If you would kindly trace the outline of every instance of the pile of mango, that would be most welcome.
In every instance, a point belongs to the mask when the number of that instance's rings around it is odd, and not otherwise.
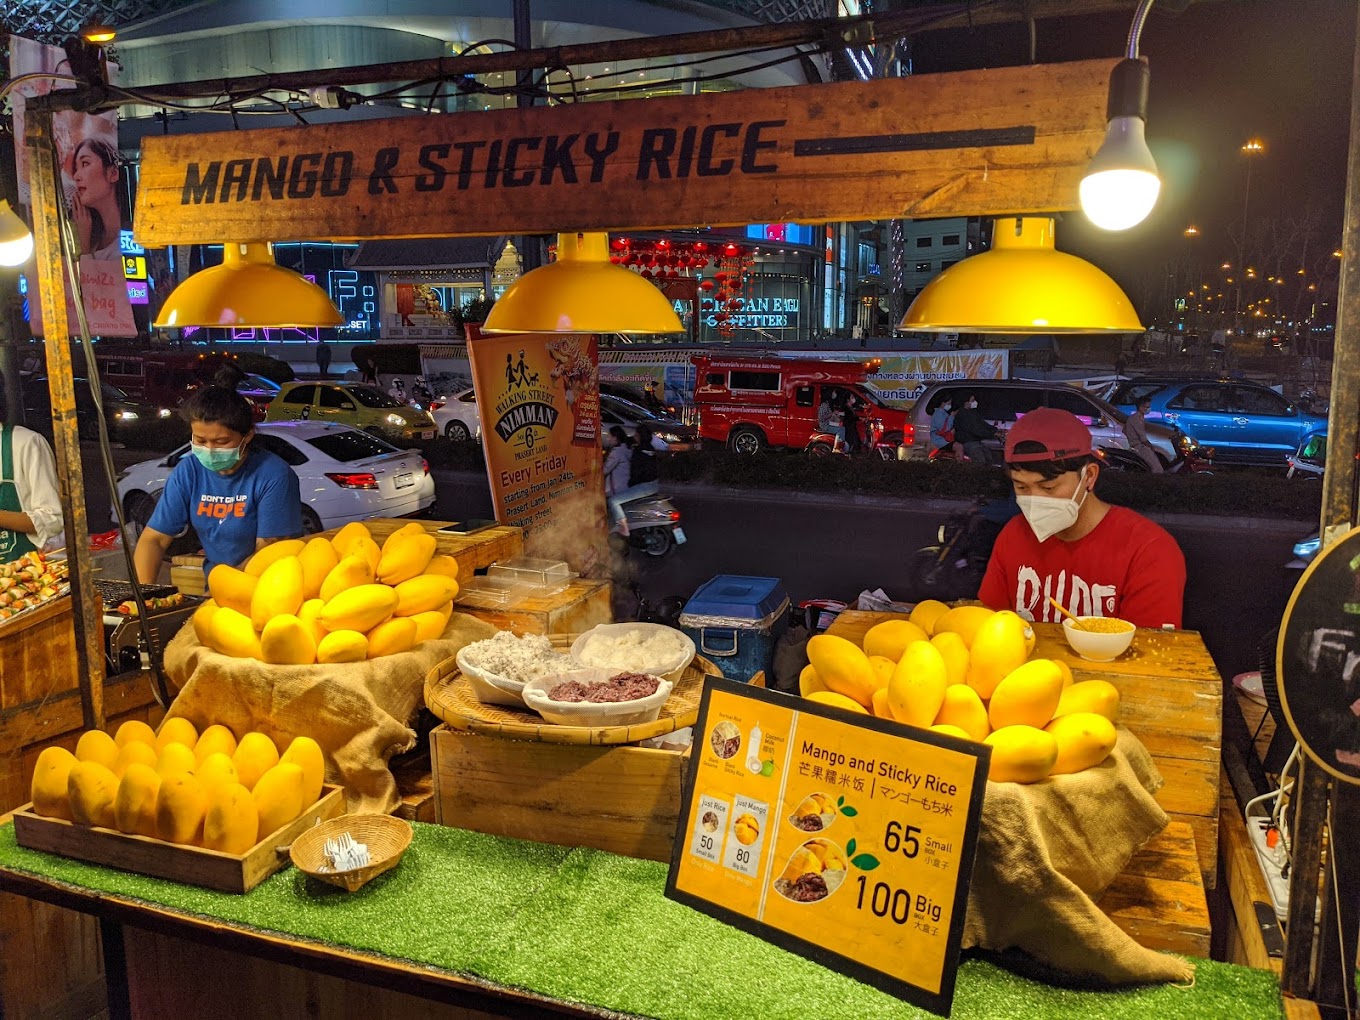
[[[908,618],[880,623],[866,632],[862,647],[834,635],[818,634],[806,646],[810,664],[800,676],[801,694],[811,700],[991,745],[990,781],[1033,783],[1052,775],[1075,773],[1103,762],[1115,746],[1119,693],[1111,683],[1097,679],[1074,683],[1069,666],[1058,660],[1031,657],[1035,644],[1033,628],[1016,613],[977,606],[951,607],[931,599],[918,604]]]
[[[47,747],[38,757],[31,787],[33,809],[39,815],[240,855],[303,813],[321,797],[325,763],[320,747],[308,737],[296,737],[281,756],[269,736],[253,730],[238,740],[226,726],[211,725],[200,736],[188,719],[167,719],[158,735],[143,721],[124,722],[112,737],[103,730],[88,730],[79,738],[74,755],[62,747]]]
[[[214,567],[207,578],[211,598],[197,610],[191,622],[201,643],[222,654],[274,664],[300,665],[355,662],[408,651],[418,643],[439,637],[447,624],[458,589],[458,564],[452,557],[435,553],[436,538],[415,522],[391,534],[380,548],[364,523],[346,524],[332,539],[285,540],[263,547],[240,570],[225,564]]]

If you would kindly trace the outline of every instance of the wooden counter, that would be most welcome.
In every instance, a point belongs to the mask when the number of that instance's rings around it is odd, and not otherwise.
[[[1083,660],[1069,648],[1058,624],[1041,623],[1033,625],[1038,641],[1034,655],[1061,660],[1069,665],[1076,680],[1106,679],[1120,691],[1121,703],[1118,722],[1134,733],[1146,746],[1165,781],[1155,798],[1172,819],[1188,823],[1194,832],[1205,888],[1214,889],[1217,880],[1219,793],[1222,728],[1222,680],[1198,632],[1139,630],[1129,651],[1111,664]],[[840,614],[827,632],[860,643],[868,628],[885,619],[902,619],[900,615],[847,611]]]

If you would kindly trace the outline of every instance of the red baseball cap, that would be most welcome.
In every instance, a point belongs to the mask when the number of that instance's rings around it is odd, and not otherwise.
[[[1093,450],[1089,429],[1080,419],[1069,411],[1043,406],[1025,414],[1006,432],[1004,460],[1009,463],[1025,463],[1067,459],[1092,454]],[[1016,445],[1026,442],[1040,444],[1044,449],[1033,452],[1016,453]]]

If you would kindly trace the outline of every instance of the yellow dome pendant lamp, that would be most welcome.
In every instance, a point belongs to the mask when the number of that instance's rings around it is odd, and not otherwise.
[[[905,331],[1027,334],[1143,332],[1143,327],[1129,299],[1110,277],[1091,263],[1055,249],[1055,220],[1044,215],[998,219],[994,225],[992,249],[958,262],[934,278],[911,304],[899,328]]]
[[[0,266],[15,267],[22,265],[30,258],[33,252],[34,240],[29,228],[19,216],[12,210],[7,201],[0,199]]]
[[[633,272],[609,261],[608,236],[602,232],[558,233],[556,261],[529,271],[509,286],[495,304],[482,327],[482,333],[596,333],[651,334],[684,332],[683,326],[667,298],[655,284]]]
[[[346,321],[324,290],[292,270],[277,265],[268,242],[225,243],[223,263],[200,271],[180,283],[167,297],[153,325],[159,328],[190,327],[276,328],[336,327]]]

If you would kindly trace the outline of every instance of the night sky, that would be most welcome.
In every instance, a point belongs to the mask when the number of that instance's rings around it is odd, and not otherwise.
[[[1161,198],[1149,219],[1131,231],[1110,235],[1092,228],[1079,213],[1065,215],[1058,233],[1059,247],[1091,259],[1129,287],[1154,264],[1185,256],[1191,243],[1201,246],[1195,260],[1208,264],[1234,259],[1242,215],[1247,170],[1239,147],[1250,137],[1261,137],[1267,148],[1252,168],[1249,222],[1274,216],[1283,221],[1315,206],[1322,218],[1328,246],[1335,247],[1341,239],[1357,7],[1355,0],[1223,0],[1195,3],[1181,14],[1155,5],[1140,47],[1153,71],[1147,136],[1163,178]],[[1028,34],[1022,23],[928,34],[917,39],[913,52],[916,73],[1028,62]],[[1121,14],[1045,20],[1038,23],[1037,60],[1041,63],[1122,55],[1131,15]],[[1193,243],[1186,240],[1182,231],[1192,223],[1202,232]]]

